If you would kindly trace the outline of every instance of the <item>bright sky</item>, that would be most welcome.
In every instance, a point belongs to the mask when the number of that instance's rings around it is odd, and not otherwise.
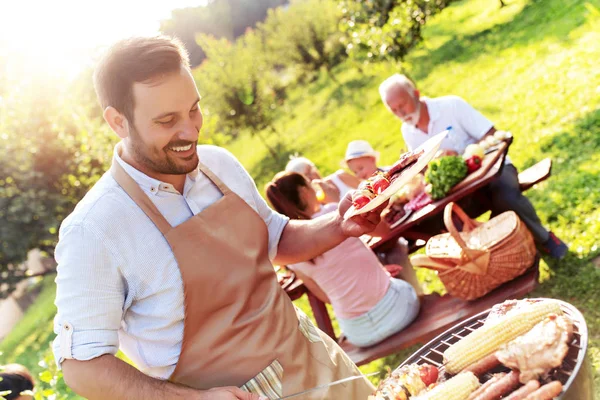
[[[172,9],[203,5],[208,0],[103,0],[97,1],[81,0],[0,0],[0,68],[2,63],[9,63],[5,67],[9,73],[38,73],[42,70],[51,75],[72,77],[91,61],[94,51],[123,37],[157,33],[161,20],[169,18]]]

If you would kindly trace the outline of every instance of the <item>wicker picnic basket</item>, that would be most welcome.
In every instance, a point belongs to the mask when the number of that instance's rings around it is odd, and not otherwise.
[[[438,275],[450,295],[467,300],[471,300],[481,297],[500,285],[519,276],[532,266],[537,255],[532,235],[514,211],[507,211],[483,223],[470,219],[462,209],[454,203],[449,203],[444,210],[444,220],[448,233],[437,235],[428,240],[426,247],[426,255],[416,255],[411,258],[412,266],[428,268],[438,271]],[[453,220],[453,213],[463,222],[462,232],[458,231]]]

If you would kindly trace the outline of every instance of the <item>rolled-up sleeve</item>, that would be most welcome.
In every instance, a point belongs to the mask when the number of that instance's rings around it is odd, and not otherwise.
[[[116,354],[119,346],[118,331],[121,324],[125,295],[125,284],[117,262],[108,249],[101,236],[92,227],[75,224],[60,230],[60,237],[55,254],[58,265],[56,282],[57,286],[56,300],[57,314],[54,321],[54,331],[57,335],[52,347],[58,366],[65,359],[88,360],[107,354]]]

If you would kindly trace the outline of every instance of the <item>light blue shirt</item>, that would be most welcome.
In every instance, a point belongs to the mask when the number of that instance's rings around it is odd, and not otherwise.
[[[55,254],[58,265],[56,306],[58,310],[54,323],[54,330],[57,336],[53,344],[53,350],[58,363],[65,359],[88,360],[106,354],[115,354],[120,347],[142,372],[154,377],[165,379],[171,375],[179,358],[183,334],[183,283],[177,263],[167,241],[151,221],[107,172],[88,193],[61,226]],[[114,157],[131,177],[136,181],[173,227],[196,215],[222,197],[222,193],[206,176],[197,170],[187,175],[183,194],[178,193],[172,185],[151,178],[124,162],[115,152]],[[270,259],[275,257],[280,237],[289,219],[271,210],[258,192],[252,179],[238,161],[226,150],[213,146],[198,146],[199,159],[262,217],[268,227]],[[212,265],[201,265],[207,269]]]

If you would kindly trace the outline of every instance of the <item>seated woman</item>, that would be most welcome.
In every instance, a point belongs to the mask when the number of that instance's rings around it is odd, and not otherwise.
[[[323,192],[324,196],[320,202],[324,204],[331,203],[338,203],[348,192],[357,188],[360,181],[357,177],[348,173],[341,169],[323,179],[314,163],[305,157],[294,157],[287,164],[285,170],[289,172],[296,172],[302,174],[308,178],[314,186],[318,186]]]
[[[24,366],[17,364],[8,364],[10,365],[0,366],[0,398],[8,400],[21,400],[34,399],[29,393],[34,389],[34,381],[29,371]]]
[[[419,310],[419,300],[415,291],[409,283],[391,277],[373,252],[359,238],[349,238],[336,247],[310,261],[287,266],[303,280],[308,289],[323,301],[331,303],[341,328],[350,343],[362,347],[373,345],[402,330],[414,320]],[[311,219],[330,212],[337,212],[337,204],[320,205],[317,199],[315,190],[304,175],[293,172],[280,172],[266,187],[266,196],[275,210],[293,219]],[[397,270],[398,266],[389,269]]]

